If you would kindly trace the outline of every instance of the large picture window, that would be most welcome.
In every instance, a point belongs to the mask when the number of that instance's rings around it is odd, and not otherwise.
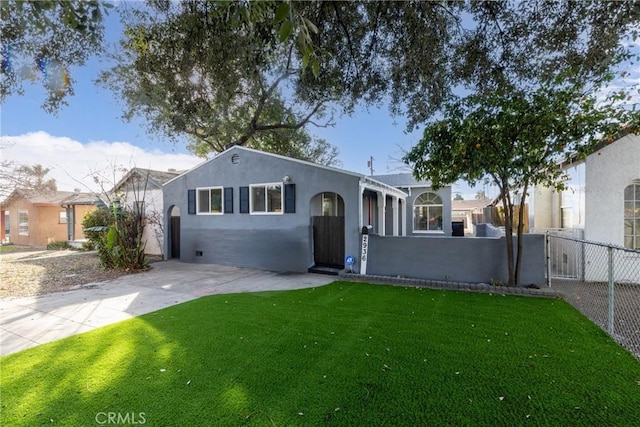
[[[281,214],[283,210],[283,187],[281,183],[275,183],[273,184],[259,184],[250,186],[250,212],[253,214]]]
[[[28,212],[26,211],[19,211],[18,214],[18,231],[19,235],[28,236],[29,234],[29,225]]]
[[[197,196],[196,200],[197,204],[197,214],[201,215],[214,214],[223,214],[224,210],[222,193],[223,191],[222,187],[208,187],[206,188],[196,188]]]
[[[430,192],[425,192],[416,197],[414,204],[414,232],[418,232],[443,231],[443,206],[441,198],[436,193]]]
[[[636,249],[640,250],[640,182],[634,182],[634,183],[626,187],[624,191],[624,246],[631,249]]]

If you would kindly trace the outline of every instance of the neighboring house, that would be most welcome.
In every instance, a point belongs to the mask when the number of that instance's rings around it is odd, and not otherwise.
[[[632,249],[640,249],[640,136],[629,134],[602,148],[585,159],[585,185],[586,189],[585,206],[585,240],[606,242]]]
[[[534,208],[534,217],[536,232],[543,232],[550,229],[552,232],[579,238],[589,241],[623,247],[631,250],[640,251],[640,135],[628,134],[614,141],[602,143],[597,150],[583,160],[563,165],[572,175],[571,190],[564,192],[556,192],[546,188],[536,188]],[[551,268],[569,276],[589,281],[608,281],[607,257],[595,251],[576,252],[571,246],[571,242],[563,241],[559,250],[562,254],[562,260]],[[638,280],[623,274],[631,274],[640,261],[640,252],[617,251],[620,255],[616,259],[615,274],[616,280]]]
[[[48,194],[42,194],[18,189],[13,192],[2,205],[0,213],[1,221],[0,233],[2,242],[33,246],[45,246],[49,243],[56,241],[65,241],[74,242],[84,238],[81,222],[85,214],[95,208],[94,203],[98,197],[90,193],[59,191]]]
[[[132,209],[136,209],[145,214],[146,224],[142,241],[146,241],[145,254],[163,255],[163,241],[164,237],[163,228],[162,202],[163,198],[162,185],[182,173],[175,170],[161,171],[137,168],[133,168],[116,184],[111,192],[120,202]]]
[[[449,186],[432,193],[427,183],[418,183],[408,174],[372,177],[242,147],[235,146],[166,183],[163,189],[164,196],[165,258],[177,258],[189,262],[216,263],[284,271],[306,271],[313,266],[345,267],[345,256],[352,255],[355,259],[354,270],[358,271],[362,227],[370,226],[370,233],[385,236],[442,236],[451,234],[451,191]]]
[[[472,200],[452,200],[452,222],[463,222],[464,235],[472,236],[476,234],[475,225],[482,224],[492,223],[491,212],[487,212],[486,208],[491,207],[494,200],[488,199]]]
[[[584,229],[584,239],[640,250],[640,135],[628,134],[612,142],[603,144],[593,153],[583,160],[563,165],[564,169],[569,169],[577,175],[574,180],[585,185],[578,185],[566,192],[556,192],[546,188],[536,188],[534,203],[534,225],[537,230],[552,229]]]

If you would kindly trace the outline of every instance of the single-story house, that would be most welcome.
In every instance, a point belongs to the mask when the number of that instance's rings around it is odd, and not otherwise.
[[[84,238],[81,221],[85,214],[95,208],[94,203],[97,198],[94,194],[77,191],[60,191],[45,193],[16,189],[10,195],[2,204],[0,212],[1,226],[0,225],[1,241],[30,246],[44,246],[55,241],[66,241],[73,242]]]
[[[146,222],[142,239],[146,242],[145,249],[145,254],[158,255],[163,255],[163,242],[164,236],[162,208],[162,185],[182,173],[172,169],[162,171],[138,168],[132,168],[120,180],[110,192],[112,198],[119,200],[121,204],[127,206],[131,209],[135,209],[144,214]]]
[[[353,269],[358,272],[362,228],[367,226],[372,234],[384,236],[442,236],[451,234],[451,189],[446,187],[434,193],[426,182],[417,182],[408,174],[373,177],[243,147],[235,146],[166,183],[163,188],[165,235],[164,233],[165,258],[176,258],[188,262],[216,263],[284,271],[305,271],[314,266],[345,267],[345,257],[354,257]]]

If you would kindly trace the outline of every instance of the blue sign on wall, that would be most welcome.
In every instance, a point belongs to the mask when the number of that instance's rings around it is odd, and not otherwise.
[[[346,261],[345,259],[347,265],[351,266],[355,264],[355,258],[352,256],[350,255],[346,257]]]

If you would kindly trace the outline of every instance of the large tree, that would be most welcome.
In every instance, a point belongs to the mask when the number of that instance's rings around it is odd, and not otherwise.
[[[414,167],[414,174],[420,178],[429,178],[437,187],[462,179],[473,185],[488,176],[499,189],[504,211],[509,285],[519,284],[524,205],[529,187],[540,184],[561,189],[563,175],[557,163],[568,153],[583,155],[590,152],[599,138],[614,138],[622,126],[635,126],[638,122],[636,108],[623,102],[636,88],[631,87],[615,90],[605,88],[610,79],[626,75],[626,70],[615,76],[615,69],[635,59],[631,48],[638,37],[639,2],[481,2],[471,3],[469,9],[475,24],[467,30],[450,61],[453,78],[467,96],[446,98],[439,116],[427,117],[423,139],[405,157],[405,161]],[[517,250],[514,255],[512,235],[514,224],[517,224]],[[412,119],[421,119],[420,114],[413,114]],[[517,211],[520,216],[516,222],[513,213]],[[521,209],[513,209],[519,202]]]
[[[30,193],[48,194],[57,191],[55,179],[46,177],[50,170],[37,163],[33,166],[25,165],[21,165],[9,160],[4,160],[0,162],[0,202],[4,203],[8,202],[8,198],[17,190],[26,191]]]
[[[310,103],[324,98],[327,93],[336,94],[345,112],[349,112],[358,104],[389,104],[391,112],[407,119],[407,130],[413,130],[424,123],[461,92],[487,93],[499,88],[524,90],[535,86],[541,81],[551,81],[571,75],[578,81],[596,82],[606,76],[611,66],[629,59],[629,52],[620,41],[637,38],[638,27],[629,25],[638,22],[640,15],[640,4],[636,1],[604,2],[566,2],[533,0],[529,1],[393,2],[326,2],[320,1],[295,3],[297,11],[316,24],[319,32],[311,34],[314,50],[320,61],[318,78],[311,73],[301,74],[296,83],[296,95]]]
[[[328,109],[335,108],[338,113],[349,113],[358,107],[388,103],[393,114],[406,116],[409,131],[423,124],[461,89],[485,92],[508,86],[513,90],[534,86],[540,77],[549,81],[572,71],[577,79],[598,80],[611,65],[625,58],[619,43],[629,23],[638,18],[637,2],[552,2],[540,0],[525,2],[408,2],[242,1],[206,2],[186,0],[179,2],[153,1],[125,15],[126,37],[118,56],[119,64],[102,77],[126,103],[126,116],[143,115],[153,129],[170,136],[189,135],[200,150],[220,151],[234,144],[265,145],[258,140],[272,133],[303,130],[313,124],[328,125]]]
[[[565,174],[559,165],[568,156],[583,155],[592,151],[594,146],[604,140],[611,142],[623,132],[640,132],[640,112],[625,108],[618,93],[606,101],[596,99],[594,93],[585,93],[583,85],[556,85],[551,84],[527,91],[518,91],[499,89],[487,94],[475,94],[448,104],[445,109],[445,119],[431,121],[425,128],[423,138],[403,159],[413,167],[417,179],[430,179],[435,189],[461,179],[473,185],[488,177],[499,190],[504,212],[509,285],[519,285],[522,253],[523,215],[529,189],[537,184],[563,190]],[[513,224],[517,224],[517,250],[513,251]]]
[[[282,14],[275,4],[261,3],[251,11],[272,11],[269,20],[243,21],[236,2],[195,2],[159,3],[128,11],[124,16],[127,32],[120,51],[115,57],[118,65],[102,75],[102,81],[124,97],[127,103],[126,119],[138,114],[146,117],[151,129],[171,138],[190,137],[189,149],[201,156],[222,151],[234,145],[244,145],[325,164],[336,164],[337,150],[325,141],[310,136],[305,127],[311,124],[326,125],[330,119],[323,117],[324,101],[315,102],[308,109],[284,96],[291,78],[301,72],[301,65],[294,61],[293,47],[284,45],[273,21],[276,12]],[[149,13],[152,6],[155,13]]]
[[[36,1],[12,0],[2,0],[0,4],[0,40],[2,47],[0,90],[0,103],[11,94],[23,95],[25,82],[39,82],[44,87],[46,94],[42,107],[49,112],[55,112],[65,103],[66,98],[74,93],[74,80],[70,72],[71,67],[84,65],[88,58],[98,52],[102,47],[104,28],[104,15],[111,6],[109,3],[96,0],[74,1],[61,0],[55,1],[42,0]]]

